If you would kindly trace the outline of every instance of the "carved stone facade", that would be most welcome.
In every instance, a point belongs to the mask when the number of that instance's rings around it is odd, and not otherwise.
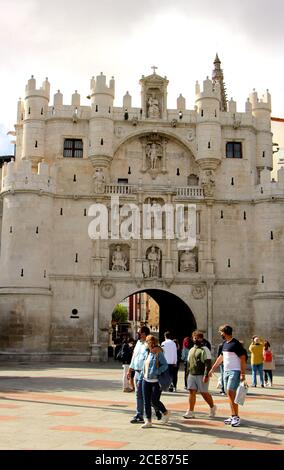
[[[74,94],[70,105],[63,104],[61,92],[55,94],[53,103],[49,103],[49,84],[46,80],[40,88],[32,77],[28,82],[24,102],[19,102],[16,129],[16,161],[3,165],[1,187],[0,330],[0,349],[3,355],[18,357],[52,357],[87,360],[106,359],[109,327],[114,306],[131,294],[151,289],[176,296],[190,308],[198,326],[214,344],[219,343],[218,328],[221,323],[231,323],[238,337],[246,341],[253,333],[269,338],[278,362],[283,359],[284,257],[283,213],[284,209],[284,169],[279,169],[277,182],[271,184],[272,144],[270,128],[270,94],[260,100],[255,91],[251,94],[244,113],[236,113],[235,102],[228,102],[228,111],[221,109],[220,87],[207,78],[201,87],[196,83],[196,102],[187,109],[184,97],[179,95],[176,108],[169,109],[167,103],[168,79],[157,74],[154,67],[154,73],[141,79],[141,105],[133,108],[129,93],[125,94],[121,107],[114,107],[114,80],[107,81],[103,73],[92,79],[88,106],[81,105],[78,93]],[[171,236],[165,214],[162,210],[162,238],[144,237],[142,231],[145,224],[152,228],[153,220],[143,221],[143,203],[153,205],[185,205],[186,212],[191,204],[196,206],[196,246],[179,248],[177,235]],[[105,215],[116,212],[112,223],[109,217],[105,238],[90,238],[88,230],[97,217],[93,204],[105,206]],[[121,212],[126,205],[137,208],[133,223],[140,224],[140,238],[121,238],[122,223],[127,223],[127,216]],[[230,158],[228,146],[235,151],[238,158]],[[114,209],[111,197],[119,198]],[[76,308],[78,315],[71,314]]]

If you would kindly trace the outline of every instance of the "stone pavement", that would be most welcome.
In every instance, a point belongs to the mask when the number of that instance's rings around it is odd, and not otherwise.
[[[135,409],[135,393],[123,393],[121,386],[122,366],[112,360],[105,364],[88,364],[42,363],[38,364],[18,363],[0,363],[0,450],[87,450],[96,449],[111,450],[115,449],[124,450],[200,450],[249,449],[284,450],[284,368],[279,366],[275,372],[273,388],[250,388],[245,405],[240,407],[241,427],[235,428],[224,425],[223,421],[230,413],[226,397],[221,397],[216,387],[218,373],[212,378],[210,388],[218,408],[216,418],[208,418],[208,407],[199,395],[197,402],[195,419],[187,420],[182,417],[187,407],[187,392],[183,390],[183,370],[179,374],[179,385],[177,393],[163,393],[162,400],[171,412],[171,419],[167,426],[155,421],[152,429],[141,429],[140,425],[129,423]],[[252,382],[248,372],[248,384]]]

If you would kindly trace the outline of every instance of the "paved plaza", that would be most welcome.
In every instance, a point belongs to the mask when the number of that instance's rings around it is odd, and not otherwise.
[[[178,392],[174,393],[163,393],[162,400],[171,413],[169,425],[164,425],[154,420],[154,427],[150,429],[141,429],[141,425],[128,423],[135,412],[135,393],[122,393],[121,381],[122,373],[120,364],[112,360],[105,364],[56,364],[0,363],[0,427],[1,435],[0,450],[89,450],[93,449],[114,450],[222,450],[226,449],[243,450],[247,449],[262,450],[284,450],[284,367],[277,367],[273,388],[250,388],[245,405],[240,407],[241,427],[235,428],[224,425],[223,421],[229,414],[229,408],[226,397],[222,397],[216,388],[218,373],[212,378],[210,388],[218,408],[216,418],[208,418],[208,407],[199,395],[196,407],[196,419],[184,420],[183,415],[187,408],[188,394],[183,388],[183,370],[179,374]],[[251,383],[250,371],[247,382]]]

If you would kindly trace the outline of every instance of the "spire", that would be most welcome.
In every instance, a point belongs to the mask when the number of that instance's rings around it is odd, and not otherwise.
[[[221,62],[218,56],[217,52],[216,55],[214,62],[214,69],[212,73],[212,79],[213,83],[219,82],[220,86],[221,94],[221,111],[227,111],[227,103],[226,88],[224,82],[224,78],[223,71],[221,68]]]

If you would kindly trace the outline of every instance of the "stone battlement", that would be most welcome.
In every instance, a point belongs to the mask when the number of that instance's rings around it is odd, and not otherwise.
[[[43,161],[38,164],[38,173],[32,173],[32,162],[29,160],[22,160],[17,162],[13,161],[4,164],[2,175],[2,192],[13,190],[37,190],[47,192],[53,192],[55,189],[55,185],[53,179],[49,174],[49,165]]]

